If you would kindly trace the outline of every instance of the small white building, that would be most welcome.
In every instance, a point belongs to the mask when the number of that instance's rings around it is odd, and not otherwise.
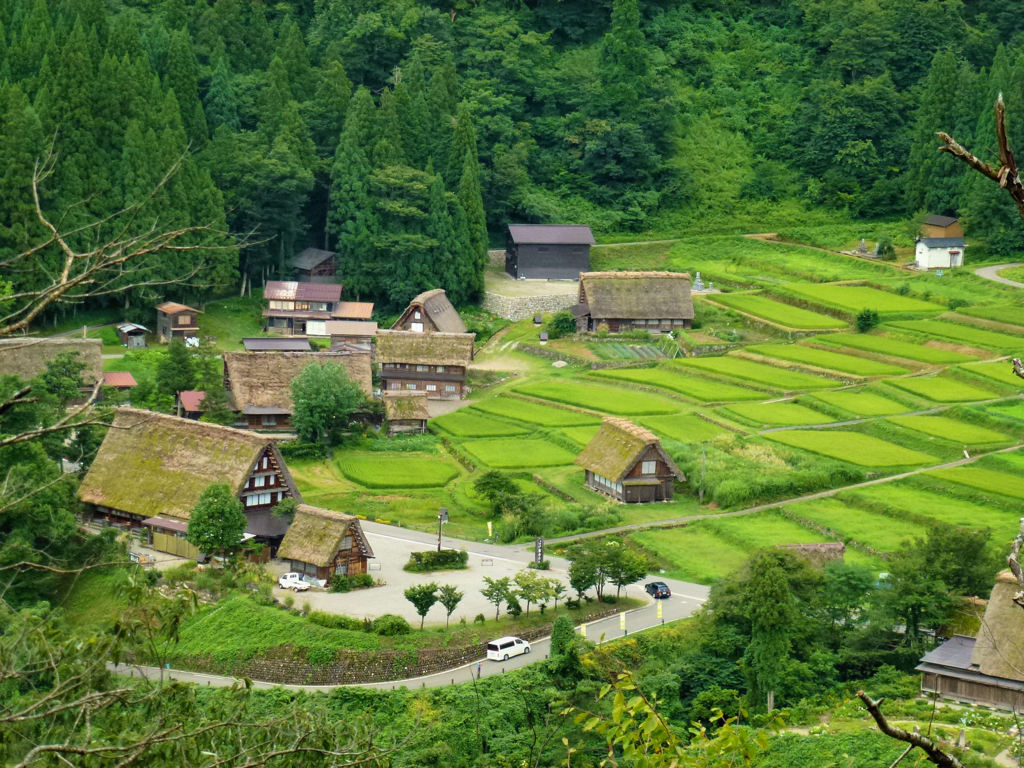
[[[917,240],[915,247],[915,262],[918,269],[923,270],[942,268],[958,267],[963,265],[964,250],[966,246],[964,238],[960,237],[925,237]]]

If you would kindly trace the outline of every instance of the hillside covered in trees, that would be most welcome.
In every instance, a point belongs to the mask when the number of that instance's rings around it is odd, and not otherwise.
[[[291,255],[309,245],[338,250],[347,293],[395,308],[424,287],[444,287],[458,305],[479,297],[487,244],[509,220],[585,222],[606,233],[685,227],[693,220],[724,219],[757,203],[833,208],[858,217],[891,218],[923,211],[962,214],[972,237],[984,237],[997,253],[1024,246],[1024,226],[997,188],[936,151],[935,130],[945,130],[984,156],[994,151],[991,105],[997,91],[1006,95],[1012,141],[1024,147],[1024,19],[993,0],[782,0],[537,0],[522,3],[505,0],[281,0],[11,0],[0,5],[0,260],[29,248],[41,236],[31,193],[33,163],[54,149],[53,175],[43,185],[42,206],[68,230],[103,218],[150,192],[185,152],[180,170],[130,220],[132,229],[209,225],[247,241],[246,248],[187,252],[145,264],[147,278],[164,282],[197,271],[198,280],[158,289],[169,298],[189,299],[282,274]],[[71,235],[84,247],[116,234],[120,221]],[[33,285],[43,273],[8,275],[16,288]],[[127,293],[130,303],[153,298],[142,288]]]

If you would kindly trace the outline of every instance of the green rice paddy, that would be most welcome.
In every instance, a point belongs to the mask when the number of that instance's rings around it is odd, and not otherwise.
[[[725,577],[742,566],[750,556],[747,549],[726,541],[704,526],[692,525],[687,527],[634,533],[629,537],[671,565],[666,573],[672,577],[704,584],[711,584]]]
[[[796,426],[814,424],[823,424],[835,420],[828,416],[805,406],[790,402],[777,402],[775,403],[737,404],[721,409],[725,415],[733,414],[760,426]]]
[[[568,438],[582,447],[589,443],[600,427],[596,425],[591,426],[584,426],[563,428],[559,431],[568,437]]]
[[[336,455],[335,462],[341,472],[348,480],[368,488],[419,488],[442,487],[459,475],[459,471],[452,463],[439,457],[400,453],[369,452],[365,453],[345,452]]]
[[[925,527],[906,520],[902,520],[849,506],[838,499],[831,498],[807,501],[787,506],[787,510],[797,516],[814,522],[836,532],[846,540],[852,539],[883,552],[895,551],[903,542],[925,537],[927,531]]]
[[[1013,373],[1012,365],[1009,360],[999,361],[967,365],[961,366],[962,370],[980,375],[1002,383],[1011,385],[1016,388],[1024,387],[1024,381],[1018,377]]]
[[[1020,337],[996,331],[940,320],[916,320],[889,323],[892,327],[904,330],[911,331],[962,344],[1004,352],[1011,352],[1020,348],[1024,342]]]
[[[910,409],[899,403],[872,392],[863,390],[844,390],[832,392],[817,392],[812,396],[816,399],[862,417],[882,416],[903,413]]]
[[[498,396],[488,399],[474,402],[471,408],[476,411],[493,414],[535,424],[554,427],[596,424],[600,423],[600,417],[566,409],[534,403],[517,398]]]
[[[1024,326],[1024,311],[1024,307],[1013,305],[983,305],[971,307],[961,307],[957,309],[958,313],[1012,325]],[[1020,330],[1024,334],[1024,327]]]
[[[822,314],[757,295],[749,294],[723,294],[711,296],[712,301],[782,326],[803,330],[823,330],[845,328],[848,324],[841,320]]]
[[[527,428],[485,416],[467,409],[463,409],[430,420],[431,425],[439,428],[443,431],[459,437],[495,437],[525,434],[529,431]]]
[[[912,314],[935,314],[944,311],[944,307],[934,303],[865,286],[827,285],[800,283],[789,283],[784,286],[785,290],[808,300],[814,304],[834,308],[854,314],[866,308],[876,310],[882,317]]]
[[[593,342],[587,344],[587,348],[600,358],[604,360],[650,360],[664,358],[665,354],[660,348],[653,344],[634,344],[619,342]]]
[[[887,383],[899,388],[933,401],[941,403],[982,401],[996,397],[993,392],[976,387],[944,375],[934,376],[891,379]]]
[[[858,498],[893,509],[933,519],[942,523],[975,528],[982,527],[990,528],[997,539],[1012,538],[1019,529],[1019,515],[1017,511],[976,504],[944,494],[917,488],[909,484],[897,482],[871,486],[840,494],[839,498]]]
[[[894,356],[925,363],[939,364],[966,362],[976,358],[959,352],[930,347],[901,340],[885,335],[863,334],[828,334],[814,337],[814,344],[823,343],[848,347],[864,351]]]
[[[647,415],[672,413],[679,410],[679,403],[657,395],[620,388],[586,383],[577,380],[573,382],[542,381],[525,384],[514,387],[515,392],[525,395],[618,415]]]
[[[862,466],[875,467],[889,467],[921,465],[938,462],[933,456],[887,442],[878,438],[860,433],[834,429],[820,429],[818,430],[788,430],[770,433],[766,437],[777,442]]]
[[[655,368],[623,369],[604,370],[593,373],[593,377],[629,382],[666,389],[703,402],[725,402],[763,399],[769,396],[766,392],[716,381],[672,367],[663,366]]]
[[[907,373],[907,369],[878,361],[852,355],[848,355],[798,344],[765,344],[748,346],[748,350],[765,356],[862,376],[891,376]]]
[[[842,385],[839,381],[796,371],[785,370],[766,364],[754,362],[736,357],[727,356],[723,357],[707,357],[691,358],[681,361],[674,361],[668,365],[686,369],[706,371],[716,374],[729,376],[762,385],[775,387],[789,391],[795,391],[836,387]]]
[[[460,446],[472,457],[492,468],[503,469],[526,467],[554,466],[572,464],[576,455],[558,445],[542,439],[526,438],[518,439],[481,439],[464,441]]]
[[[968,445],[985,445],[992,446],[1009,444],[1015,442],[1010,436],[981,426],[942,416],[932,415],[891,416],[888,421],[921,433]]]
[[[985,491],[997,493],[1017,498],[1024,499],[1024,478],[1019,475],[1006,473],[975,466],[963,466],[931,471],[927,474],[941,479],[979,489]]]
[[[694,414],[673,415],[646,417],[640,420],[643,425],[660,435],[684,443],[697,443],[711,440],[729,431]]]

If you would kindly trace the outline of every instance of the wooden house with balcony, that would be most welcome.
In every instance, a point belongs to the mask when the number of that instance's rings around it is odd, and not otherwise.
[[[599,430],[574,462],[585,469],[585,486],[623,503],[640,503],[672,500],[674,496],[674,480],[685,481],[685,476],[661,446],[659,438],[648,430],[622,418],[605,418]]]
[[[453,334],[465,334],[467,329],[461,317],[447,297],[444,289],[433,289],[422,293],[413,298],[404,312],[392,326],[392,330],[397,330],[424,333],[432,333],[437,332]]]
[[[413,392],[425,392],[429,399],[460,399],[465,396],[468,363],[473,359],[474,333],[431,333],[412,331],[380,330],[376,338],[376,359],[380,366],[381,386],[384,392],[408,391]]]
[[[331,352],[312,353],[290,352],[224,352],[224,386],[229,391],[235,409],[239,414],[239,425],[254,430],[291,431],[290,417],[292,413],[291,382],[312,362],[335,363],[343,366],[350,380],[356,382],[368,397],[372,396],[372,374],[370,356],[368,351],[350,351],[345,353]]]
[[[157,315],[157,337],[163,343],[168,343],[175,339],[183,340],[191,338],[198,338],[198,315],[201,311],[189,306],[173,302],[164,302],[156,307]]]
[[[264,331],[291,336],[307,336],[307,325],[312,322],[322,322],[332,319],[339,303],[342,290],[341,284],[288,281],[267,281],[263,296],[266,306],[262,314],[265,324]]]
[[[185,540],[191,511],[206,488],[213,483],[227,484],[242,502],[249,536],[275,550],[287,528],[287,521],[272,514],[274,507],[284,498],[302,499],[273,440],[255,433],[132,408],[119,408],[94,460],[77,493],[94,516],[120,526],[147,529],[154,549],[194,559],[199,552]]]
[[[581,273],[588,272],[590,268],[590,247],[596,242],[588,225],[543,225],[509,224],[505,257],[505,271],[514,279],[578,280]]]
[[[278,550],[277,557],[287,562],[289,570],[327,581],[334,575],[347,576],[366,573],[368,560],[375,557],[373,551],[363,531],[358,518],[329,510],[300,503],[296,509],[295,517]]]
[[[294,256],[291,261],[291,266],[297,281],[304,282],[333,283],[337,282],[336,271],[337,273],[336,252],[311,247],[303,250]]]
[[[655,272],[611,271],[607,272],[588,272],[580,275],[579,296],[578,304],[570,309],[576,317],[578,332],[594,332],[605,328],[612,333],[635,330],[664,333],[673,330],[690,328],[694,315],[689,274],[660,271]]]

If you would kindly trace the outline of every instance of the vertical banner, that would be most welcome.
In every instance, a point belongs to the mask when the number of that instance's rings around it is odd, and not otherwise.
[[[586,632],[587,624],[585,623],[581,623],[580,628],[580,633],[583,638],[586,638]]]
[[[656,609],[656,613],[657,619],[662,620],[663,618],[663,604],[660,600],[655,604],[657,605]]]
[[[620,612],[619,619],[620,629],[625,630],[626,628],[626,612]]]

